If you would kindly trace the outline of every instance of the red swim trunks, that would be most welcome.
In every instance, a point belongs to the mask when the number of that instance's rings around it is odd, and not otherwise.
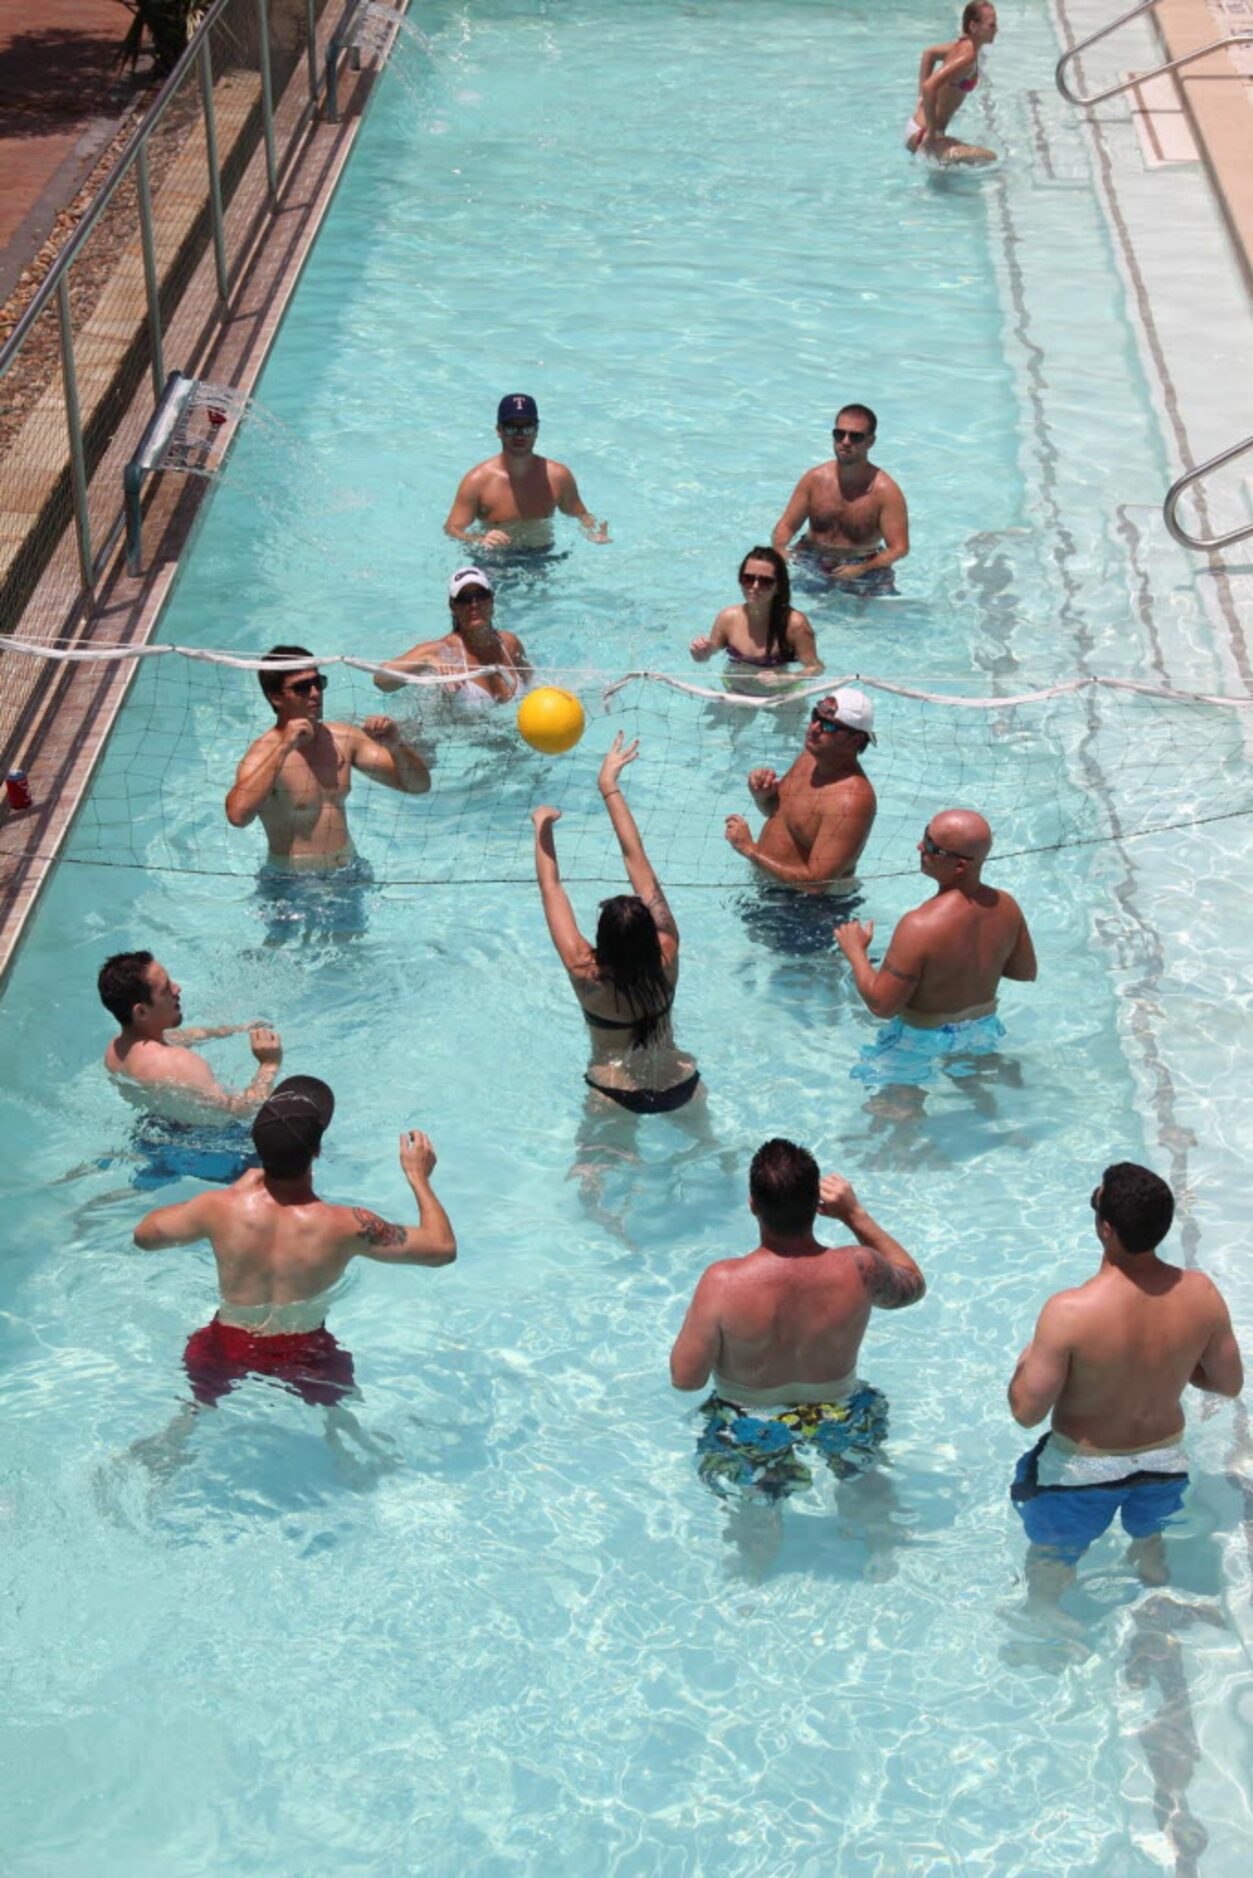
[[[226,1325],[215,1319],[190,1337],[184,1351],[184,1364],[196,1401],[211,1407],[249,1374],[274,1377],[310,1404],[332,1406],[354,1387],[353,1355],[342,1347],[324,1326],[309,1332],[261,1336],[242,1328]]]

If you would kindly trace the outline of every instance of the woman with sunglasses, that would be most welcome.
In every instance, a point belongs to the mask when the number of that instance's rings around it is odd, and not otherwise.
[[[919,77],[919,100],[905,130],[905,146],[911,155],[918,151],[936,162],[980,164],[996,161],[995,151],[967,144],[947,134],[948,126],[967,95],[979,85],[979,52],[994,41],[997,33],[997,13],[990,0],[971,0],[962,13],[960,35],[955,41],[928,46],[922,56]]]
[[[619,731],[600,768],[598,784],[634,892],[602,901],[594,944],[582,934],[560,878],[553,829],[562,811],[547,805],[533,810],[536,872],[549,932],[590,1030],[591,1059],[584,1079],[600,1112],[612,1105],[638,1115],[678,1111],[696,1095],[701,1081],[693,1057],[676,1049],[670,1025],[679,969],[679,933],[620,786],[621,773],[638,755],[637,741],[626,745]]]
[[[806,615],[792,607],[788,563],[774,547],[754,547],[743,559],[739,571],[742,601],[719,611],[709,634],[692,639],[690,650],[692,658],[703,663],[721,648],[727,656],[727,688],[748,692],[764,692],[779,689],[782,674],[787,684],[795,681],[796,674],[786,670],[799,662],[803,678],[817,677],[824,670],[817,654],[813,629]]]
[[[458,681],[439,688],[460,708],[479,709],[513,701],[525,688],[533,674],[518,636],[494,626],[494,592],[489,578],[477,567],[467,566],[454,571],[448,587],[452,629],[443,637],[419,643],[374,675],[375,686],[386,693],[402,688],[400,673],[427,671]]]

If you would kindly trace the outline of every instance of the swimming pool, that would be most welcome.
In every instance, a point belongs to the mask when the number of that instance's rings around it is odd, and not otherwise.
[[[680,700],[642,707],[645,752],[628,785],[660,840],[670,805],[716,837],[673,857],[686,956],[676,1026],[709,1081],[714,1145],[648,1126],[606,1170],[595,1216],[580,1200],[583,1039],[532,889],[483,875],[471,811],[445,790],[362,827],[380,885],[353,944],[266,945],[251,878],[255,831],[226,837],[212,775],[265,722],[251,677],[192,693],[157,673],[140,678],[127,721],[147,729],[174,858],[236,856],[233,876],[62,866],[6,993],[9,1255],[3,1295],[8,1701],[4,1788],[14,1870],[637,1872],[1157,1871],[1165,1804],[1180,1840],[1207,1834],[1206,1875],[1242,1867],[1249,1705],[1231,1411],[1195,1422],[1196,1481],[1167,1592],[1146,1594],[1108,1540],[1087,1561],[1069,1639],[1045,1644],[1014,1616],[1022,1547],[1006,1484],[1025,1439],[1003,1408],[1003,1383],[1046,1293],[1091,1268],[1088,1192],[1106,1158],[1186,1159],[1197,1194],[1190,1250],[1240,1302],[1238,1136],[1211,1093],[1239,1062],[1241,822],[1006,861],[995,873],[1029,910],[1042,979],[1005,1000],[1010,1036],[1000,1080],[938,1091],[913,1130],[867,1114],[847,1073],[870,1032],[834,963],[778,952],[749,929],[716,836],[729,789],[716,728]],[[253,654],[279,640],[380,657],[437,628],[457,548],[438,532],[459,473],[490,450],[495,399],[515,387],[538,397],[544,439],[615,536],[504,590],[497,613],[546,664],[687,671],[684,645],[728,598],[742,551],[769,531],[799,471],[824,455],[833,404],[865,397],[880,414],[878,455],[911,497],[915,540],[895,605],[814,605],[826,665],[988,696],[1091,670],[1221,689],[1226,665],[1191,565],[1144,521],[1168,463],[1092,190],[1041,176],[1020,93],[1045,84],[1056,47],[1041,7],[1002,31],[981,109],[1010,159],[997,177],[932,180],[897,148],[918,51],[939,22],[912,2],[884,29],[879,8],[710,6],[418,8],[433,53],[407,52],[376,102],[259,392],[282,431],[244,431],[159,637]],[[197,1428],[188,1466],[156,1479],[126,1453],[176,1412],[184,1337],[212,1311],[204,1254],[136,1255],[128,1235],[146,1200],[127,1187],[127,1117],[98,1070],[109,1027],[93,991],[106,952],[147,942],[184,983],[190,1022],[272,1017],[294,1070],[325,1073],[340,1098],[321,1173],[325,1191],[399,1211],[398,1128],[428,1126],[463,1251],[448,1273],[362,1271],[332,1318],[356,1358],[369,1451],[333,1454],[310,1410],[256,1384]],[[746,1576],[692,1470],[692,1419],[665,1384],[668,1346],[702,1266],[753,1243],[744,1198],[748,1153],[778,1128],[811,1145],[919,1255],[932,1289],[920,1310],[873,1325],[861,1368],[892,1400],[891,1466],[880,1505],[855,1517],[794,1504],[765,1578]],[[991,771],[992,732],[920,734],[921,710],[880,699],[884,824],[908,851],[909,814]],[[1103,735],[1079,706],[1049,722],[1057,802],[1130,795],[1134,740]],[[563,801],[587,919],[609,876],[590,786],[609,720],[549,779]],[[483,814],[495,854],[540,787],[492,741],[448,750],[444,775],[494,763]],[[884,848],[872,912],[885,927],[919,892]],[[412,884],[446,835],[460,844],[465,880]],[[98,855],[100,821],[85,817],[73,852]],[[238,1077],[244,1052],[227,1042],[211,1058]]]

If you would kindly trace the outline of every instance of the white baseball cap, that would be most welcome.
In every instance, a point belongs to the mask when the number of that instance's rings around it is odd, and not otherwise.
[[[833,693],[815,701],[815,709],[825,706],[827,710],[824,714],[838,719],[839,723],[849,730],[865,732],[872,743],[877,741],[873,730],[874,716],[874,707],[870,698],[859,689],[851,687],[838,689]]]
[[[479,586],[489,594],[494,594],[494,589],[492,583],[486,574],[478,567],[470,565],[458,568],[452,575],[449,582],[448,595],[450,600],[455,599],[467,586]]]

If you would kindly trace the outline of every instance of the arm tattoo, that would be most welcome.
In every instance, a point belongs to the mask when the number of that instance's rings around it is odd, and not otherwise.
[[[657,929],[677,937],[677,927],[663,891],[659,886],[647,904]]]
[[[406,1230],[403,1226],[383,1220],[379,1215],[365,1208],[355,1207],[351,1209],[358,1224],[359,1233],[371,1246],[390,1248],[402,1244],[406,1237]]]
[[[906,983],[917,983],[921,974],[901,971],[891,963],[889,959],[885,958],[881,970]]]
[[[924,1286],[920,1277],[897,1266],[870,1247],[859,1246],[855,1249],[854,1256],[872,1303],[880,1308],[891,1309],[901,1308],[917,1300],[922,1294]]]

